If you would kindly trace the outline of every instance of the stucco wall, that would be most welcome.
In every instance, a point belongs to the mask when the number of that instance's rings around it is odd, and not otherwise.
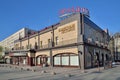
[[[78,24],[77,26],[77,22],[75,19],[75,21],[68,23],[57,28],[54,32],[55,33],[54,36],[54,41],[56,41],[55,38],[58,37],[59,43],[62,43],[63,40],[63,42],[66,41],[70,41],[71,40],[72,41],[73,39],[73,43],[75,41],[76,43],[77,39],[77,35],[78,29],[77,31]],[[72,27],[75,28],[73,30],[68,28]],[[74,25],[75,26],[73,26],[73,25]]]
[[[36,57],[40,55],[45,55],[50,56],[50,50],[46,50],[44,51],[40,51],[36,52],[36,56],[35,54]]]
[[[78,54],[78,48],[76,47],[69,47],[65,48],[53,49],[52,52],[53,56],[60,53],[73,53]]]

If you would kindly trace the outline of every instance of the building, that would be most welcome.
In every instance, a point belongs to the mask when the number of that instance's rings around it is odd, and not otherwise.
[[[28,35],[28,32],[35,32],[35,30],[33,30],[26,28],[22,28],[22,29],[18,31],[10,36],[1,41],[0,44],[2,47],[6,49],[6,48],[10,50],[14,47],[14,41],[20,39],[18,38],[23,38]]]
[[[115,59],[115,54],[113,53],[115,53],[114,40],[113,36],[110,37],[110,38],[108,47],[111,53],[111,59],[114,63]]]
[[[113,35],[113,39],[112,38],[111,43],[113,41],[113,52],[114,60],[117,61],[115,62],[120,61],[120,33],[116,33]]]
[[[5,56],[6,54],[6,58],[9,58],[9,56],[7,56],[9,51],[14,50],[14,47],[15,41],[21,38],[23,38],[27,36],[29,32],[30,33],[33,33],[37,31],[26,28],[22,28],[22,29],[11,35],[0,42],[0,46],[4,47],[3,48],[3,53],[2,51],[3,54],[1,55]],[[8,62],[8,61],[7,60],[7,62]]]
[[[108,31],[105,31],[103,30],[93,22],[85,15],[81,13],[74,13],[68,17],[64,19],[63,19],[58,23],[45,28],[31,35],[26,36],[26,37],[15,41],[14,50],[12,50],[9,52],[9,56],[10,56],[12,60],[12,64],[23,65],[27,65],[34,66],[38,65],[43,66],[43,65],[50,66],[69,67],[79,67],[82,69],[86,68],[90,68],[98,66],[98,65],[101,66],[105,65],[106,62],[110,60],[111,55],[109,50],[108,47],[109,36]]]

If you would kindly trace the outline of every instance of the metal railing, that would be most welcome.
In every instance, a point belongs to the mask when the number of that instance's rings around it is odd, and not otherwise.
[[[57,45],[55,41],[55,47],[58,46],[62,46],[70,44],[77,43],[77,38],[73,39],[65,40],[58,42],[57,41]]]
[[[41,44],[40,49],[51,48],[52,46],[52,44],[50,43],[48,44],[42,45]]]
[[[21,48],[15,48],[15,50],[22,50],[33,49],[44,49],[54,47],[67,45],[77,43],[77,38],[72,39],[66,40],[65,40],[57,42],[55,42],[53,43],[54,45],[53,47],[52,44],[52,42],[48,44],[37,46],[37,48],[36,47],[32,47],[26,48],[27,47]]]
[[[77,38],[73,39],[65,40],[55,43],[57,42],[54,42],[54,46],[52,46],[52,43],[47,44],[45,45],[41,45],[40,48],[41,49],[49,48],[54,47],[67,45],[75,43],[77,43]]]

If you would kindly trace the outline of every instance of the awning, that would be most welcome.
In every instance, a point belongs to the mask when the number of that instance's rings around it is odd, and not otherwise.
[[[6,58],[10,59],[12,57],[8,56],[3,57]]]
[[[28,54],[24,52],[22,53],[9,53],[9,56],[26,56]]]

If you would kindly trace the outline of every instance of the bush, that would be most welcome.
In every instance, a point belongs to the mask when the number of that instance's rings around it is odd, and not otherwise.
[[[0,64],[4,64],[5,62],[2,60],[0,60]]]

